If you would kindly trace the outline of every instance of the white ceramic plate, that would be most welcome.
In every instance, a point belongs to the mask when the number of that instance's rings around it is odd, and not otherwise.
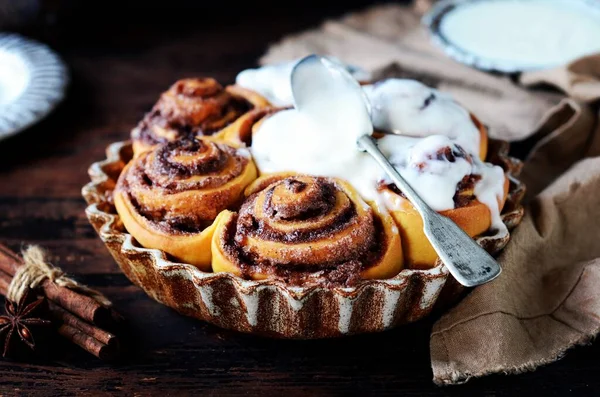
[[[62,60],[51,50],[47,46],[16,34],[0,34],[0,140],[15,134],[23,130],[42,119],[53,110],[64,97],[68,81],[68,71]]]
[[[550,68],[563,65],[582,56],[600,52],[600,0],[441,0],[423,18],[422,22],[428,27],[434,41],[452,58],[460,62],[482,70],[509,73]]]

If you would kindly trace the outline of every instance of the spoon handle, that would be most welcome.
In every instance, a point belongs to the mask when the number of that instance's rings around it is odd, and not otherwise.
[[[432,210],[392,165],[379,149],[373,137],[368,135],[363,135],[358,140],[359,148],[370,154],[385,171],[396,185],[410,201],[423,218],[424,232],[437,254],[456,280],[464,286],[471,287],[486,283],[497,277],[501,273],[501,268],[491,255],[481,247],[467,234],[450,219]]]

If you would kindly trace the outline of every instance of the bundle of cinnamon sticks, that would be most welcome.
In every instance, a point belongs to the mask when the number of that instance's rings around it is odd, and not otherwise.
[[[112,360],[118,357],[120,348],[117,336],[105,330],[108,329],[115,329],[123,318],[111,308],[102,305],[95,299],[68,288],[57,285],[53,281],[46,279],[41,283],[40,290],[47,299],[50,313],[54,320],[59,323],[58,333],[63,337],[79,346],[90,353],[103,360]],[[0,243],[0,294],[6,296],[10,283],[18,268],[24,264],[22,258]]]

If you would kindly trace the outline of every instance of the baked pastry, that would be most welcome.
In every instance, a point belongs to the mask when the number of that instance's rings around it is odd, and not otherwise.
[[[213,221],[224,210],[238,205],[244,190],[257,176],[256,168],[246,149],[237,149],[223,143],[205,138],[191,138],[160,144],[155,149],[143,153],[129,163],[121,173],[114,192],[115,206],[125,227],[143,247],[161,249],[181,262],[192,264],[206,271],[210,271],[210,243],[214,229]]]
[[[227,212],[217,223],[212,245],[212,266],[214,272],[229,272],[246,278],[261,279],[276,277],[292,284],[301,284],[318,281],[321,285],[355,285],[360,279],[389,278],[399,273],[403,263],[400,239],[391,216],[378,210],[376,206],[369,206],[348,183],[338,179],[301,175],[284,175],[261,177],[248,189],[249,196],[240,208],[239,213]]]
[[[423,220],[412,204],[394,184],[382,184],[380,192],[386,204],[400,231],[406,266],[410,268],[425,269],[432,267],[436,262],[437,254],[425,235],[423,229]],[[475,174],[470,174],[463,177],[457,185],[453,198],[454,208],[440,211],[440,213],[453,221],[471,237],[482,235],[492,227],[492,211],[475,196],[475,184],[481,179],[481,175]],[[432,153],[429,159],[438,162],[453,162],[461,159],[472,164],[474,160],[470,155],[454,147],[446,146]],[[498,208],[502,209],[507,197],[509,185],[509,179],[503,175],[502,169],[497,168],[497,178],[504,181],[502,185],[502,196],[497,198]],[[427,168],[431,167],[431,162],[412,165],[427,172]],[[502,222],[498,217],[495,222]]]
[[[374,104],[374,123],[385,130],[392,130],[411,137],[422,137],[419,141],[412,143],[397,167],[405,171],[418,189],[430,184],[427,193],[421,189],[435,209],[455,222],[472,237],[483,234],[493,226],[503,232],[507,232],[500,218],[500,213],[507,197],[509,181],[501,167],[494,167],[484,163],[488,149],[488,139],[486,127],[472,114],[468,112],[447,95],[411,80],[389,79],[365,88],[367,95]],[[436,262],[437,254],[424,234],[422,219],[413,206],[393,184],[382,183],[379,190],[401,233],[406,266],[412,268],[429,268]],[[446,203],[441,202],[440,198],[445,198]]]
[[[224,89],[212,79],[181,80],[163,94],[152,113],[141,124],[153,139],[134,140],[134,149],[147,151],[127,165],[120,178],[115,193],[115,204],[126,228],[144,247],[161,249],[174,257],[207,271],[231,273],[249,279],[279,279],[290,284],[354,285],[362,279],[395,277],[403,268],[426,269],[435,266],[437,255],[422,230],[422,219],[412,205],[387,177],[371,157],[356,150],[353,143],[343,138],[344,128],[336,133],[291,107],[273,108],[261,95],[237,86]],[[509,189],[503,168],[484,163],[488,141],[486,129],[479,120],[446,95],[412,80],[389,79],[362,87],[372,106],[372,119],[378,133],[378,144],[394,165],[432,208],[449,217],[474,238],[490,231],[507,232],[499,216]],[[290,66],[285,64],[278,69],[253,71],[260,76],[289,72]],[[168,119],[170,129],[148,122]],[[244,90],[245,100],[232,96],[236,89]]]
[[[189,78],[178,81],[162,94],[159,100],[132,131],[133,148],[136,155],[151,149],[158,144],[184,138],[206,135],[213,135],[255,109],[261,109],[269,106],[268,101],[259,94],[236,85],[224,87],[212,78]]]

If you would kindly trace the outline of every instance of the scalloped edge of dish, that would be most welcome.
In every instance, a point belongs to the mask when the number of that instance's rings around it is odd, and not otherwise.
[[[107,147],[107,159],[91,165],[88,172],[92,181],[82,188],[82,193],[88,204],[86,215],[114,258],[128,278],[154,299],[186,315],[203,320],[224,328],[276,337],[301,339],[334,337],[352,334],[382,331],[404,323],[413,322],[427,315],[438,302],[441,293],[447,299],[458,296],[457,290],[461,289],[439,260],[435,267],[425,270],[404,269],[395,278],[380,280],[365,280],[350,288],[325,288],[317,285],[305,286],[290,286],[278,280],[246,280],[232,274],[203,272],[191,265],[174,262],[163,251],[140,247],[129,233],[125,231],[118,215],[113,212],[109,198],[121,170],[131,154],[131,142],[117,142]],[[525,186],[511,175],[511,187],[502,217],[509,229],[516,227],[523,218],[523,208],[520,204],[525,192]],[[521,162],[507,156],[508,144],[500,142],[495,152],[497,162],[511,174],[519,175]],[[499,251],[509,242],[509,236],[489,236],[477,238],[477,242],[493,254]]]

